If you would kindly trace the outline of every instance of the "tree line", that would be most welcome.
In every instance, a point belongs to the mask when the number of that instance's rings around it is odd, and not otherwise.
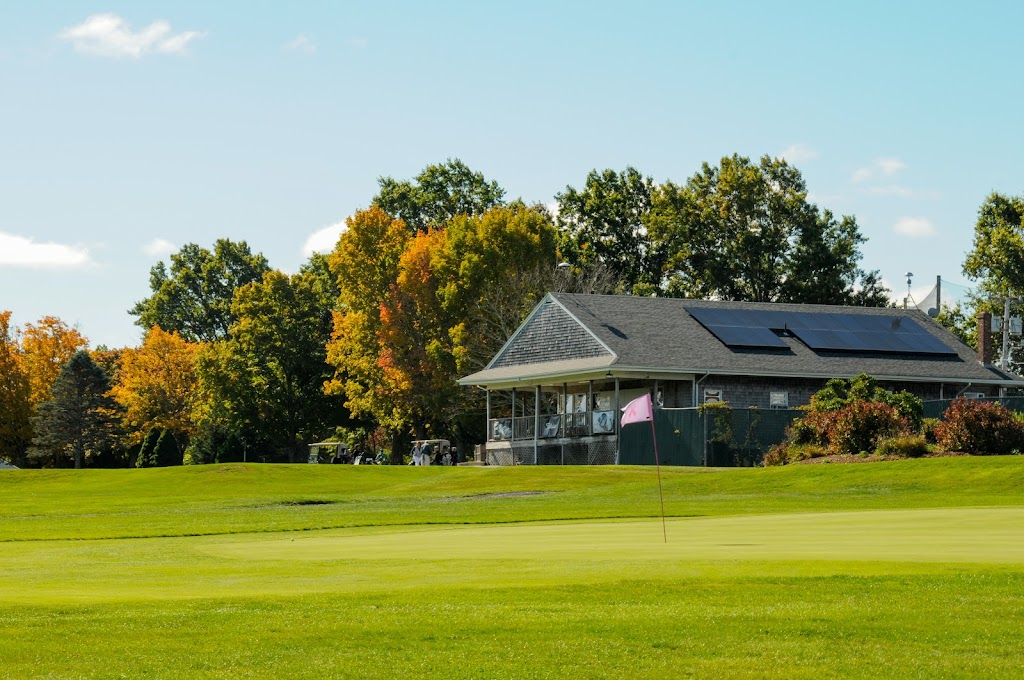
[[[861,269],[863,236],[853,215],[837,217],[809,201],[801,173],[785,161],[765,156],[757,161],[735,155],[703,168],[684,183],[656,182],[632,168],[591,172],[580,187],[567,186],[552,208],[507,198],[504,188],[455,159],[429,166],[411,180],[380,178],[369,208],[351,215],[332,253],[312,255],[294,276],[275,270],[245,243],[218,239],[211,249],[192,243],[150,269],[150,295],[129,310],[145,333],[140,347],[87,350],[87,339],[55,318],[11,329],[9,312],[0,317],[0,399],[3,409],[0,454],[19,464],[46,466],[142,466],[239,460],[303,460],[307,444],[332,436],[401,454],[412,437],[450,438],[467,447],[484,431],[481,396],[457,386],[455,378],[482,368],[547,290],[829,304],[886,305],[890,299],[876,272]]]

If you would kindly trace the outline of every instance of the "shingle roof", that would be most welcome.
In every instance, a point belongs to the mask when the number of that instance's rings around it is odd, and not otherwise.
[[[803,377],[850,377],[864,372],[882,378],[1024,386],[1022,378],[979,363],[975,351],[918,310],[765,303],[752,303],[604,295],[551,293],[540,304],[562,307],[615,355],[604,359],[603,365],[624,370],[645,370],[653,372],[706,373]],[[791,336],[784,338],[788,351],[728,348],[686,311],[686,307],[806,312],[910,318],[957,354],[948,356],[935,356],[831,352],[816,352]],[[496,365],[460,380],[464,384],[485,384],[519,377],[552,375],[577,363],[583,369],[583,356],[566,355],[549,362],[526,361],[516,364],[503,359],[499,374]],[[545,343],[544,334],[528,327],[535,317],[551,318],[552,313],[540,306],[499,355],[512,350],[515,344]],[[515,347],[518,356],[529,357],[531,352]]]

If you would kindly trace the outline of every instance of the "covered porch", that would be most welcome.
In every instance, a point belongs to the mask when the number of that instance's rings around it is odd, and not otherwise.
[[[533,464],[577,465],[614,464],[620,462],[619,411],[625,404],[645,393],[650,393],[657,407],[684,407],[692,405],[693,375],[654,376],[607,370],[589,375],[553,376],[531,385],[525,380],[480,384],[486,394],[486,463],[500,465]]]

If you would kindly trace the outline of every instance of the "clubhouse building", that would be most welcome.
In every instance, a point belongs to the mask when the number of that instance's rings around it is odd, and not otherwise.
[[[785,410],[804,405],[830,378],[872,374],[886,390],[907,390],[924,400],[1001,396],[1009,388],[1024,388],[1024,379],[993,366],[989,315],[979,315],[979,351],[975,351],[919,310],[736,302],[622,296],[548,293],[483,370],[458,380],[462,384],[487,391],[487,460],[499,464],[611,464],[628,460],[618,422],[619,408],[646,391],[651,394],[657,411],[691,409],[710,402],[727,402],[732,409]]]

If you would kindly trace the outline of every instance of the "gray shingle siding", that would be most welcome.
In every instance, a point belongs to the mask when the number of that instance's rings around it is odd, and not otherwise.
[[[606,356],[610,353],[569,314],[559,305],[548,300],[532,317],[513,340],[489,367],[496,368],[570,359],[579,359]]]

